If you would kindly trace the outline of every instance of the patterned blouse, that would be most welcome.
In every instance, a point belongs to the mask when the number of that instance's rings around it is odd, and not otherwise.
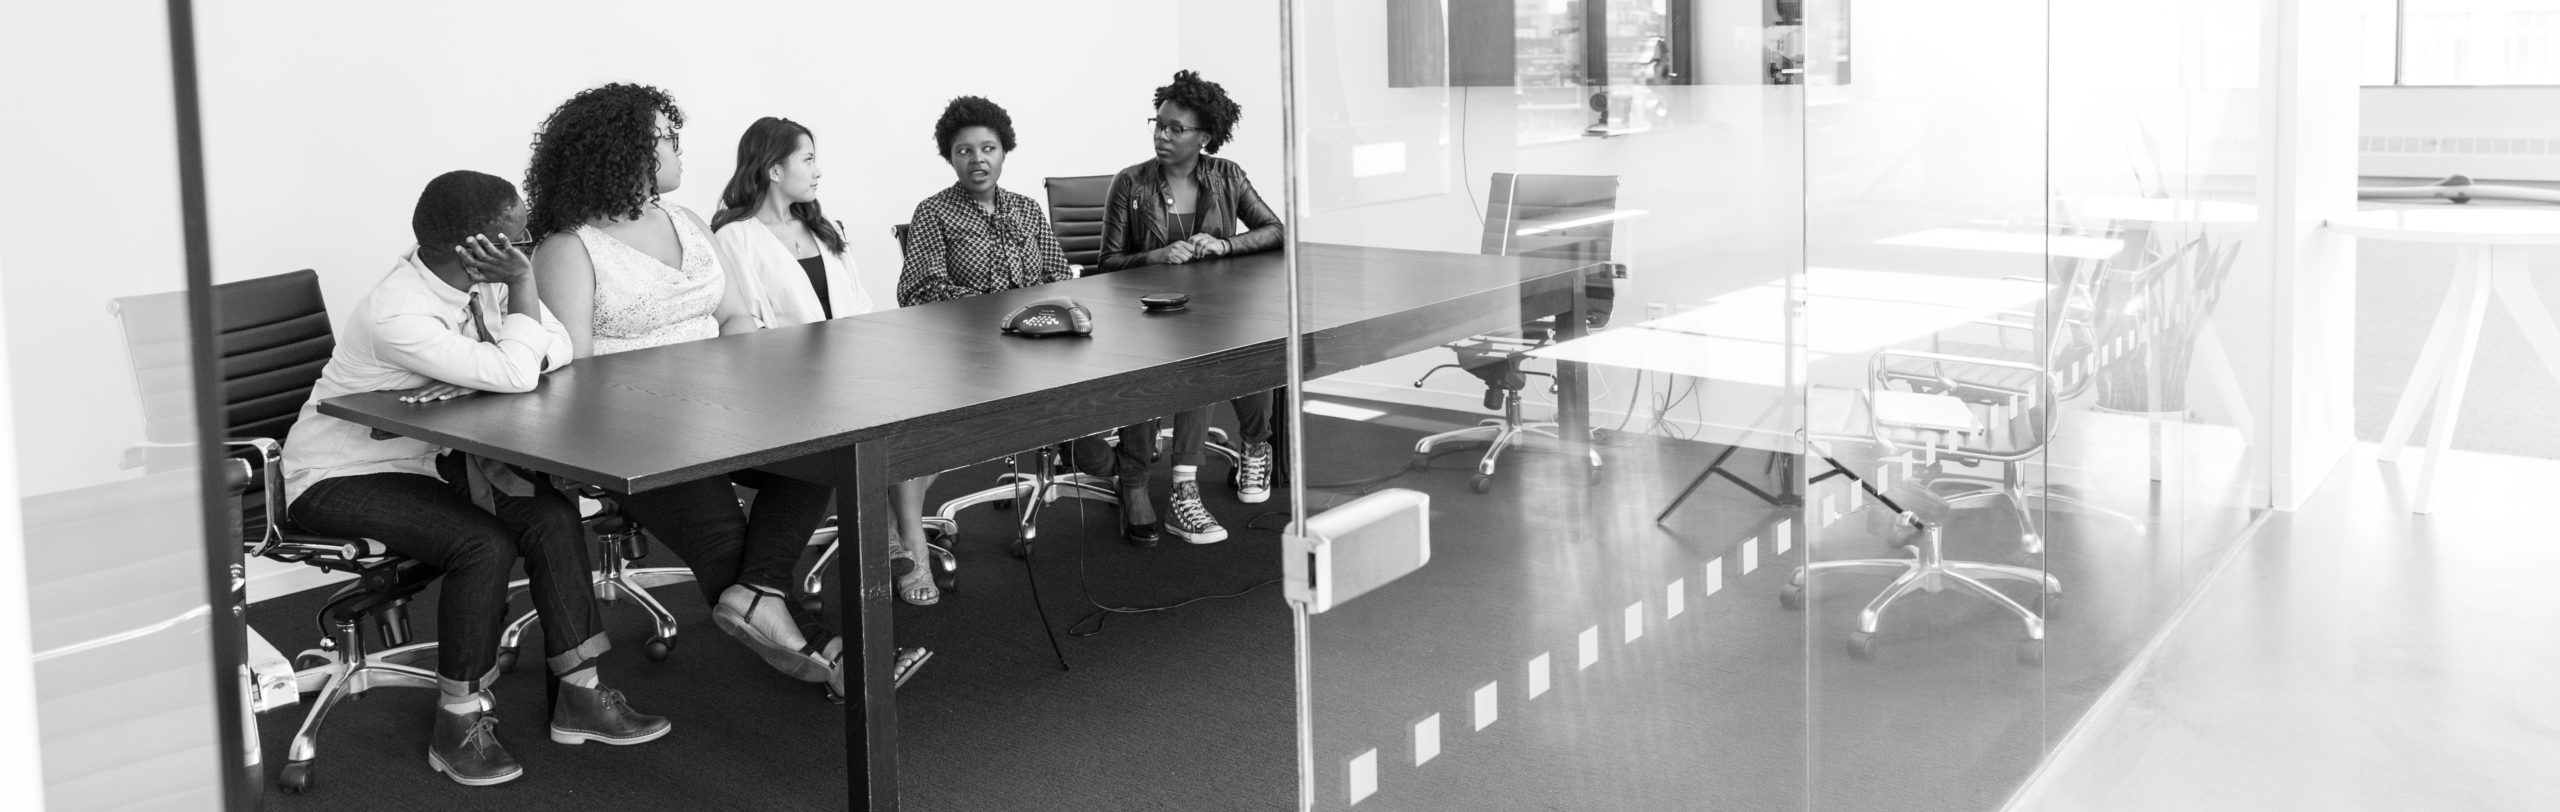
[[[715,337],[720,334],[716,311],[724,292],[724,275],[710,241],[679,206],[660,205],[677,232],[681,252],[680,267],[673,267],[590,225],[581,225],[575,232],[585,247],[594,269],[595,293],[591,332],[593,353],[599,355]]]
[[[997,188],[995,212],[982,211],[963,188],[956,184],[922,200],[913,212],[897,294],[901,307],[943,301],[1073,278],[1052,228],[1039,204],[1024,196]]]

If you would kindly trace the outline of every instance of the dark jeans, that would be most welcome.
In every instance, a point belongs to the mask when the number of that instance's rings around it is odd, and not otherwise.
[[[439,675],[479,690],[494,674],[498,644],[508,617],[508,585],[515,560],[523,559],[533,604],[539,615],[547,657],[579,650],[602,652],[601,625],[596,606],[587,544],[575,506],[540,477],[528,477],[536,491],[530,497],[495,496],[495,515],[475,505],[467,492],[459,454],[447,454],[438,461],[443,480],[416,474],[387,473],[334,477],[313,484],[288,508],[293,521],[307,531],[328,535],[369,538],[442,572],[437,618]]]
[[[708,602],[716,605],[722,592],[740,582],[790,595],[792,574],[810,538],[826,517],[833,489],[801,480],[751,469],[683,483],[626,497],[623,504],[629,515],[691,567]],[[756,489],[751,509],[741,511],[732,483]]]
[[[1115,451],[1098,435],[1076,439],[1072,449],[1073,464],[1079,471],[1097,477],[1142,476],[1149,471],[1156,422],[1152,421],[1119,429],[1120,442]],[[1200,467],[1205,461],[1206,439],[1214,404],[1176,414],[1171,452],[1173,464]],[[1241,444],[1272,442],[1275,390],[1249,394],[1229,401],[1237,413],[1239,436],[1232,439]]]

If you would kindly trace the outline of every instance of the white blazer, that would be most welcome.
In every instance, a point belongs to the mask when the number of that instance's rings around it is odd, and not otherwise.
[[[787,246],[763,224],[751,218],[725,224],[714,236],[734,261],[726,270],[729,283],[737,286],[760,325],[769,328],[817,322],[827,317],[806,274]],[[843,318],[870,312],[876,305],[854,274],[848,258],[821,249],[821,253],[834,318]]]

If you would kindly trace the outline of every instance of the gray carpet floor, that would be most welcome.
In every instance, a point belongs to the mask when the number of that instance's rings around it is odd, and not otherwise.
[[[1635,436],[1608,450],[1609,472],[1596,486],[1557,454],[1512,453],[1492,494],[1470,494],[1463,455],[1393,480],[1434,498],[1435,555],[1424,571],[1313,621],[1316,782],[1321,809],[1350,807],[1350,766],[1374,751],[1378,788],[1358,809],[1838,809],[1980,809],[1994,806],[2033,769],[2049,741],[2084,711],[2187,588],[2175,544],[2136,544],[2119,525],[2053,514],[2049,566],[2075,590],[2069,610],[2053,619],[2043,666],[2018,663],[2019,628],[1988,603],[1952,595],[1920,595],[1894,609],[1874,662],[1845,654],[1850,619],[1882,580],[1856,577],[1818,581],[1804,610],[1783,609],[1776,594],[1810,547],[1820,559],[1892,555],[1859,521],[1843,521],[1778,544],[1777,523],[1803,514],[1773,509],[1724,484],[1710,485],[1662,525],[1652,519],[1718,448],[1699,443]],[[985,507],[964,516],[962,589],[934,608],[899,607],[900,643],[932,646],[939,654],[900,694],[902,797],[912,809],[1286,809],[1297,795],[1290,616],[1276,589],[1276,521],[1245,522],[1285,504],[1239,505],[1210,488],[1210,503],[1236,535],[1221,545],[1130,549],[1113,535],[1113,511],[1058,504],[1033,561],[1050,624],[1063,631],[1101,604],[1157,607],[1208,594],[1245,593],[1154,613],[1113,615],[1095,635],[1064,638],[1074,669],[1060,670],[1040,631],[1023,566],[1000,552],[1002,517]],[[499,686],[503,736],[529,767],[525,779],[497,788],[463,789],[429,771],[420,755],[430,708],[422,692],[393,690],[341,708],[330,720],[315,794],[268,798],[274,809],[841,808],[845,773],[842,712],[811,688],[780,677],[704,624],[699,594],[661,589],[687,628],[685,643],[663,664],[640,658],[638,613],[608,610],[617,647],[605,673],[643,708],[678,720],[674,736],[640,747],[559,747],[542,739],[540,678],[528,667]],[[1360,422],[1314,418],[1309,463],[1317,482],[1373,476],[1400,465],[1417,432],[1474,417],[1388,406],[1398,419]],[[1952,520],[1951,556],[2003,561],[2015,554],[2016,529],[2000,511],[1969,510]],[[253,606],[251,623],[282,645],[302,645],[314,593]],[[288,709],[259,720],[272,763],[301,713]],[[993,467],[944,476],[937,499],[987,481]],[[1414,728],[1437,716],[1439,754],[1417,759]],[[1523,668],[1547,654],[1549,688],[1537,692]],[[1585,630],[1598,635],[1597,660],[1585,669],[1577,657]],[[1479,692],[1489,690],[1497,713],[1479,729]],[[421,635],[432,635],[432,596],[418,606]],[[1740,457],[1745,476],[1762,474],[1756,451]],[[1685,611],[1673,617],[1666,594],[1676,585]],[[1642,636],[1625,634],[1631,605]]]

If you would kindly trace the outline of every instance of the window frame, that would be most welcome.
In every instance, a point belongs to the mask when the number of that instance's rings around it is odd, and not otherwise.
[[[2549,88],[2560,88],[2560,81],[2474,84],[2411,84],[2406,79],[2407,44],[2406,40],[2408,0],[2393,0],[2390,19],[2391,57],[2390,83],[2374,84],[2359,83],[2360,88],[2466,89]]]

